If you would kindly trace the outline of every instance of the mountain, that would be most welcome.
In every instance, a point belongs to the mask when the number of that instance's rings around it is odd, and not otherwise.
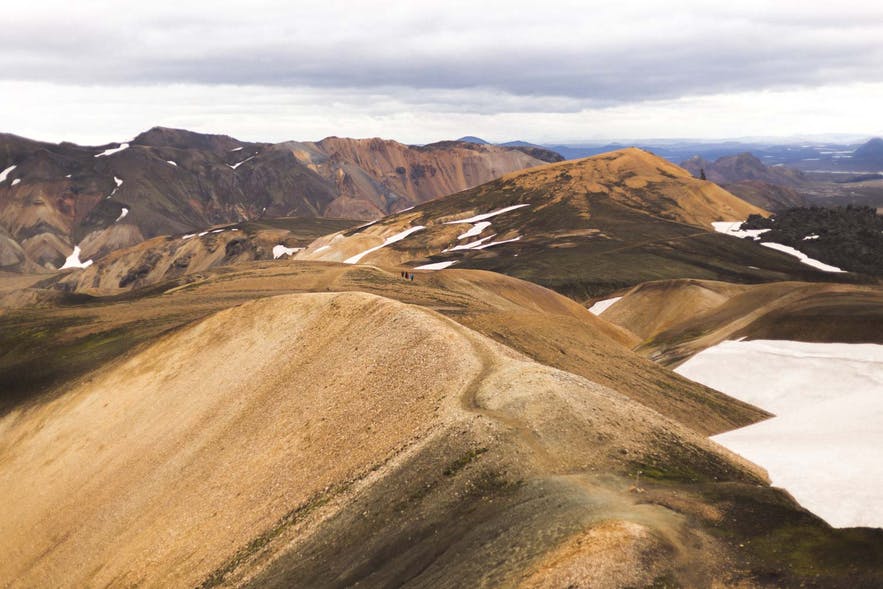
[[[686,277],[751,282],[789,279],[831,280],[794,259],[747,241],[715,233],[710,223],[727,219],[743,219],[760,210],[712,183],[693,178],[689,172],[647,152],[632,148],[581,160],[561,162],[510,174],[480,187],[425,204],[387,218],[369,226],[324,237],[296,255],[299,259],[368,263],[391,266],[480,268],[504,273],[539,283],[580,300],[648,280]]]
[[[0,498],[17,508],[0,514],[0,577],[28,586],[97,585],[308,587],[336,585],[435,587],[512,586],[764,586],[878,586],[883,577],[880,531],[866,528],[833,529],[769,483],[764,472],[706,437],[765,419],[769,414],[689,381],[628,350],[639,340],[558,294],[514,278],[476,270],[423,273],[413,282],[383,268],[285,260],[209,269],[191,283],[180,280],[110,298],[55,293],[58,299],[0,314],[0,390],[4,403],[4,435],[0,442]]]
[[[883,171],[883,138],[873,138],[856,149],[852,155],[852,160],[857,163],[866,167],[871,170],[879,171]]]
[[[782,166],[767,166],[755,156],[748,152],[722,157],[711,163],[699,156],[694,156],[680,165],[698,178],[704,174],[707,179],[720,185],[730,192],[751,203],[770,210],[780,210],[792,207],[805,206],[808,201],[799,191],[810,182],[803,172]]]
[[[532,155],[516,149],[451,142],[420,147],[407,146],[391,141],[329,138],[318,143],[248,143],[230,137],[157,127],[141,134],[129,142],[96,147],[42,143],[11,135],[0,135],[0,260],[4,270],[27,271],[59,268],[77,244],[82,262],[161,235],[197,232],[213,226],[269,217],[335,217],[370,219],[491,180],[507,172],[544,163],[551,156],[545,152]]]
[[[456,140],[457,142],[461,142],[477,144],[482,145],[489,145],[491,144],[487,141],[478,137],[472,136],[465,136]]]

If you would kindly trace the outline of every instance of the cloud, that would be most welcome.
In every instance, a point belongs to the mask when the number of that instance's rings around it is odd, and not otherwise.
[[[307,7],[291,2],[150,2],[121,7],[119,2],[84,2],[82,8],[50,11],[39,1],[0,17],[0,76],[10,79],[75,83],[131,84],[178,83],[365,89],[387,87],[445,90],[484,88],[519,96],[560,96],[599,104],[726,92],[865,81],[883,78],[883,8],[871,4],[782,2],[776,4],[743,2],[736,8],[701,2],[638,2],[600,8],[584,1],[538,5],[534,2],[462,2],[450,0],[411,2],[331,1]]]
[[[219,122],[272,138],[291,122],[290,139],[327,129],[329,134],[361,134],[388,124],[387,137],[401,124],[409,140],[429,139],[443,120],[453,127],[466,122],[494,133],[503,125],[514,125],[505,138],[526,136],[518,128],[545,135],[534,123],[541,121],[562,138],[568,124],[608,131],[608,116],[630,130],[633,113],[642,113],[648,136],[668,126],[648,114],[701,108],[703,96],[733,109],[715,111],[720,120],[705,122],[708,130],[738,127],[738,117],[756,118],[725,97],[767,96],[766,100],[748,101],[757,108],[780,108],[768,94],[787,95],[801,105],[833,88],[859,92],[859,101],[877,94],[867,89],[883,81],[883,5],[867,2],[811,2],[746,0],[729,4],[687,0],[605,3],[559,0],[555,2],[431,0],[411,1],[331,0],[315,3],[268,0],[248,2],[224,0],[128,2],[104,0],[82,0],[74,9],[68,0],[30,0],[0,12],[0,85],[0,124],[10,129],[74,128],[72,120],[120,133],[136,124],[181,123],[212,128]],[[820,120],[850,128],[859,113],[842,113],[835,107]],[[24,119],[25,112],[43,121]]]

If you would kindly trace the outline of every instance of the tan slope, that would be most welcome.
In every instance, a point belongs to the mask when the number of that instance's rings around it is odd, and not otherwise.
[[[668,365],[677,364],[694,354],[727,339],[782,339],[817,342],[883,343],[883,287],[867,285],[823,284],[788,282],[757,285],[738,285],[715,281],[673,280],[646,283],[633,288],[618,302],[602,314],[602,318],[635,334],[644,341],[636,349]]]
[[[599,319],[575,302],[543,287],[496,273],[477,271],[416,272],[415,281],[404,281],[396,270],[323,263],[277,261],[221,267],[179,278],[180,283],[167,283],[164,288],[130,293],[116,299],[92,300],[90,305],[50,304],[62,294],[33,288],[0,296],[1,304],[20,307],[36,300],[44,302],[38,314],[25,307],[10,315],[0,326],[0,345],[16,350],[0,360],[0,390],[6,389],[9,400],[26,399],[36,394],[35,385],[20,382],[18,375],[39,366],[40,383],[75,376],[139,343],[213,312],[259,297],[296,292],[360,291],[368,292],[433,309],[545,364],[578,374],[620,392],[703,434],[715,434],[752,423],[769,416],[764,412],[683,378],[630,351],[640,340],[618,327]],[[51,344],[36,338],[28,346],[16,338],[49,331],[53,333]],[[94,295],[98,289],[86,289]]]
[[[565,192],[603,194],[618,202],[662,218],[686,223],[707,229],[713,221],[746,219],[749,214],[769,214],[762,209],[740,199],[713,183],[697,179],[684,169],[660,157],[638,148],[628,148],[578,160],[561,162],[507,175],[503,179],[525,189],[553,189],[559,193]]]
[[[327,575],[373,586],[406,583],[454,586],[509,583],[536,573],[543,557],[562,543],[589,535],[607,539],[620,550],[599,555],[590,545],[557,567],[579,578],[584,565],[603,571],[629,563],[629,581],[646,585],[663,573],[704,585],[722,571],[725,547],[664,505],[677,498],[662,486],[653,505],[642,505],[628,490],[628,475],[638,464],[692,472],[698,478],[758,482],[762,475],[699,436],[616,393],[575,376],[539,365],[430,311],[365,294],[291,295],[266,299],[221,312],[154,345],[120,365],[101,372],[53,402],[7,415],[0,423],[0,501],[17,507],[0,516],[0,577],[20,586],[193,586],[205,581],[255,578],[258,585],[312,586],[329,583]],[[699,510],[702,502],[693,496],[681,509]],[[437,522],[436,533],[425,534],[426,521]]]

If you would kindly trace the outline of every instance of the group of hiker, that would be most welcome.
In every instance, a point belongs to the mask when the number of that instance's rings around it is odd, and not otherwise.
[[[406,280],[414,281],[415,274],[404,271],[401,271],[403,272],[400,272],[401,277],[405,279]]]

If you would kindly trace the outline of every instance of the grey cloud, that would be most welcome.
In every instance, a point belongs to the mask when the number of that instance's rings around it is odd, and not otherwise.
[[[298,3],[269,2],[243,13],[222,3],[190,4],[186,13],[145,9],[130,15],[80,14],[67,23],[63,17],[28,19],[26,13],[12,28],[1,21],[0,78],[76,84],[93,83],[132,85],[177,83],[361,89],[394,88],[418,101],[428,93],[480,88],[524,99],[503,102],[496,108],[530,108],[530,97],[546,97],[545,107],[574,109],[694,95],[883,80],[883,10],[875,8],[838,11],[803,2],[804,12],[704,8],[680,13],[657,3],[645,3],[645,15],[635,10],[587,12],[581,3],[563,3],[559,8],[538,12],[535,3],[497,3],[500,15],[476,15],[483,5],[431,2],[406,9],[407,3],[333,2],[328,10],[297,8]],[[464,107],[494,113],[495,104],[482,101]],[[447,106],[458,106],[455,92]]]

